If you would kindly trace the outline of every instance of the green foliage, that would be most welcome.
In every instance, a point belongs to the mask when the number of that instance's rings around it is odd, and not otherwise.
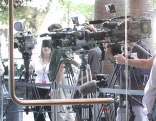
[[[74,10],[75,11],[80,13],[86,17],[88,19],[92,19],[92,17],[94,9],[94,5],[90,5],[84,4],[80,3],[82,4],[75,5]]]
[[[154,7],[156,7],[156,0],[152,0],[154,1]]]
[[[6,23],[4,24],[8,23],[8,11],[6,10],[1,10],[0,12],[0,16],[1,20],[0,20],[3,24]]]
[[[23,3],[29,1],[29,2],[32,0],[14,0],[14,21],[19,21],[17,20],[25,19],[26,23],[28,23],[30,24],[26,26],[29,28],[33,28],[35,32],[36,30],[37,32],[37,28],[42,22],[42,21],[45,17],[51,6],[49,5],[53,4],[52,2],[54,1],[50,0],[47,6],[45,6],[44,11],[40,11],[36,6],[36,8],[34,7],[23,5]],[[94,6],[93,5],[83,4],[84,3],[76,4],[72,1],[74,0],[57,0],[59,1],[59,5],[58,8],[63,10],[64,12],[64,16],[65,14],[68,19],[67,23],[68,22],[71,20],[69,20],[72,14],[75,13],[80,13],[86,17],[87,19],[91,19],[92,18]],[[7,0],[2,0],[4,4],[0,3],[0,20],[2,23],[3,24],[8,24],[8,2],[5,1]],[[56,11],[57,10],[53,11],[56,12]]]
[[[71,0],[60,0],[60,3],[65,11],[69,14],[69,16],[73,13],[80,13],[86,17],[87,19],[91,19],[93,14],[94,9],[94,5],[91,5],[82,3],[76,4]]]
[[[27,19],[31,17],[32,15],[33,14],[37,12],[38,11],[34,8],[30,7],[21,7],[14,10],[14,19],[16,20]]]

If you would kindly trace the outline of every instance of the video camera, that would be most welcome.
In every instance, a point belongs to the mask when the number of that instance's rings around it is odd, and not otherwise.
[[[64,47],[79,46],[90,43],[96,43],[96,41],[101,40],[105,40],[106,38],[110,38],[111,43],[115,43],[124,41],[125,39],[125,21],[120,21],[126,17],[122,16],[120,17],[118,17],[107,20],[99,20],[91,21],[88,23],[93,24],[98,24],[102,23],[103,29],[99,31],[95,32],[91,32],[83,30],[74,30],[57,32],[45,33],[39,36],[41,37],[48,36],[46,35],[50,36],[56,48],[56,46]],[[127,33],[128,41],[133,42],[135,42],[142,38],[146,38],[150,36],[151,32],[151,20],[144,18],[133,18],[129,16],[127,16],[127,18],[131,18],[127,21]]]
[[[24,30],[23,32],[24,28],[21,22],[15,22],[14,25],[15,30],[18,31],[14,36],[15,36],[14,38],[15,40],[14,44],[14,48],[18,48],[21,53],[24,54],[22,53],[30,54],[32,53],[32,49],[34,49],[35,43],[36,45],[35,39],[31,32],[30,31],[24,32]]]
[[[31,52],[35,45],[35,41],[33,35],[32,36],[31,32],[27,31],[29,32],[23,33],[24,32],[21,33],[17,33],[19,34],[14,37],[15,39],[15,43],[14,44],[15,46],[13,47],[20,49],[18,50],[22,53],[29,53],[27,54],[31,53]]]
[[[98,32],[99,33],[93,33],[91,37],[90,35],[91,39],[93,37],[97,39],[108,37],[110,37],[111,41],[112,42],[116,42],[123,41],[125,38],[125,21],[122,20],[126,18],[123,16],[119,16],[121,17],[117,17],[107,20],[99,20],[91,21],[88,23],[93,24],[101,24],[102,22],[103,30]],[[151,33],[151,20],[144,18],[135,18],[128,16],[127,15],[127,19],[130,19],[127,22],[127,35],[128,39],[130,42],[134,42],[138,40],[139,39],[149,37],[149,36]],[[99,37],[96,37],[97,36]]]
[[[70,31],[66,30],[67,31],[55,32],[42,34],[41,37],[45,36],[47,35],[51,37],[54,44],[56,46],[64,47],[79,46],[92,43],[94,44],[99,40],[105,40],[105,42],[117,43],[125,40],[125,32],[127,32],[128,41],[133,42],[135,42],[143,38],[149,37],[151,33],[151,20],[144,18],[136,18],[129,16],[121,16],[119,17],[115,17],[111,19],[106,19],[89,21],[89,24],[102,24],[103,29],[100,30],[96,32],[92,32],[85,30],[81,31],[76,28],[78,26],[80,26],[78,19],[78,17],[72,17],[72,20],[74,25],[74,29],[70,29]],[[114,4],[107,4],[109,5],[105,5],[106,9],[109,13],[114,13],[116,12]],[[127,28],[125,28],[125,24],[127,23]],[[109,39],[110,37],[109,41],[106,41],[108,37]],[[127,21],[124,20],[126,19]]]
[[[41,34],[40,37],[44,37],[49,36],[51,37],[52,44],[54,48],[61,47],[59,48],[68,47],[66,48],[71,47],[75,47],[87,45],[94,44],[97,42],[93,40],[87,41],[88,39],[85,38],[87,33],[86,31],[81,31],[77,30],[77,31],[72,30],[68,31],[68,30],[66,31],[53,32]]]
[[[105,19],[99,20],[89,21],[90,24],[102,24],[103,28],[104,29],[97,34],[92,34],[94,35],[90,36],[98,39],[97,35],[98,37],[99,35],[99,39],[106,37],[110,37],[112,43],[113,42],[119,42],[125,40],[125,31],[127,30],[127,38],[130,42],[134,42],[140,40],[138,39],[149,37],[149,36],[151,33],[151,21],[150,19],[142,18],[136,18],[129,16],[121,16],[119,17],[115,17],[111,19]],[[116,12],[115,5],[113,4],[107,4],[109,5],[105,5],[106,9],[107,12],[115,14],[114,13]],[[127,29],[125,26],[126,22],[127,22]],[[127,21],[126,21],[125,21],[126,18]]]

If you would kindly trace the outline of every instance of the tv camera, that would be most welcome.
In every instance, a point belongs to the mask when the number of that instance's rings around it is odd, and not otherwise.
[[[24,28],[22,22],[15,22],[14,25],[15,30],[18,31],[14,36],[14,41],[15,39],[14,44],[14,48],[18,48],[19,51],[23,54],[30,54],[31,56],[32,52],[32,49],[34,49],[36,42],[34,35],[31,35],[33,34],[29,31],[24,31]]]
[[[99,20],[91,21],[88,23],[93,24],[102,23],[103,25],[103,29],[99,31],[95,32],[91,32],[83,30],[75,30],[65,31],[53,32],[41,34],[40,37],[49,36],[50,36],[54,46],[57,47],[57,46],[62,47],[80,46],[85,44],[94,43],[99,40],[105,40],[106,38],[110,38],[110,42],[113,43],[120,42],[125,40],[125,21],[122,21],[121,23],[120,19],[124,19],[126,17],[123,16],[119,17],[113,18],[109,20]],[[142,38],[146,38],[150,36],[151,32],[151,20],[144,18],[133,18],[128,16],[128,18],[132,18],[127,21],[127,33],[128,41],[131,42],[135,42]]]
[[[14,23],[14,28],[17,32],[14,36],[14,48],[19,48],[17,49],[21,52],[22,56],[23,60],[24,58],[24,70],[21,74],[20,76],[22,76],[24,73],[24,78],[25,82],[29,82],[30,80],[30,75],[29,66],[32,53],[33,48],[34,49],[36,42],[35,38],[30,31],[25,32],[24,30],[24,26],[22,22],[18,21]],[[30,96],[30,92],[29,87],[26,86],[25,89],[26,94],[26,98],[27,100]],[[26,113],[27,115],[30,110],[28,106],[26,106],[24,110]]]
[[[150,19],[142,18],[135,18],[130,16],[121,16],[119,17],[115,17],[111,19],[105,19],[99,20],[89,21],[90,24],[102,24],[103,28],[102,30],[97,33],[93,33],[91,37],[97,36],[99,36],[95,38],[98,39],[106,37],[110,37],[110,38],[112,42],[116,42],[123,41],[125,38],[125,31],[127,31],[127,39],[131,42],[136,42],[138,39],[145,38],[149,37],[151,33],[151,21]],[[125,24],[126,22],[123,20],[127,17],[127,24],[127,28],[125,28]]]
[[[29,31],[27,32],[23,32],[19,33],[14,37],[15,41],[14,44],[14,48],[18,48],[18,50],[22,53],[26,53],[31,54],[32,50],[33,49],[34,49],[35,44],[35,40],[31,32]]]

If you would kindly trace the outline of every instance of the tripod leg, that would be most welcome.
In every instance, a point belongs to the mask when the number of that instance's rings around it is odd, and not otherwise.
[[[46,121],[46,117],[45,108],[44,106],[35,106],[34,109],[34,120],[37,121]],[[45,99],[46,98],[46,94],[50,91],[48,89],[36,88],[35,86],[34,91],[34,98],[37,99]]]
[[[37,121],[46,121],[46,116],[44,111],[44,107],[42,106],[36,106],[35,109],[34,116],[34,120]]]
[[[91,69],[89,64],[87,64],[86,67],[86,74],[88,77],[88,81],[91,81],[92,80],[92,76]]]

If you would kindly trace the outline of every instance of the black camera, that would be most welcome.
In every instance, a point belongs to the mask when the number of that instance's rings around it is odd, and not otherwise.
[[[71,18],[74,25],[79,26],[79,21],[77,16],[75,17],[73,17]]]
[[[96,32],[92,33],[88,33],[87,32],[86,37],[89,41],[89,39],[102,40],[108,37],[110,38],[111,42],[120,42],[124,40],[125,40],[125,21],[120,21],[123,19],[125,19],[125,17],[123,16],[119,17],[113,18],[109,20],[100,20],[90,21],[90,23],[97,24],[102,23],[103,25],[103,30]],[[135,42],[142,38],[146,38],[150,36],[151,32],[151,20],[144,18],[135,18],[128,16],[126,17],[130,20],[127,21],[127,36],[129,41],[131,42]]]
[[[30,53],[31,55],[32,50],[34,47],[36,42],[35,41],[34,36],[30,33],[32,32],[27,31],[29,32],[21,32],[16,34],[14,38],[15,39],[14,46],[16,48],[18,48],[21,53],[28,53],[29,54]]]
[[[14,36],[14,41],[15,39],[14,44],[14,48],[18,48],[21,53],[24,54],[22,53],[30,54],[32,53],[32,49],[33,49],[36,43],[36,41],[34,37],[30,31],[25,32],[24,30],[24,26],[23,22],[18,21],[14,23],[14,28],[17,32],[18,31]]]
[[[103,88],[108,87],[108,80],[107,76],[106,78],[104,74],[96,74],[96,81],[98,82],[97,85],[99,88]]]
[[[102,24],[103,26],[103,30],[100,31],[95,33],[87,33],[87,37],[88,39],[92,38],[96,40],[102,40],[106,38],[104,37],[109,37],[112,43],[113,42],[117,42],[125,40],[125,30],[127,30],[127,39],[131,42],[135,42],[139,40],[140,39],[149,37],[151,33],[151,21],[150,19],[142,18],[136,18],[129,16],[118,16],[120,17],[115,17],[110,19],[106,19],[98,20],[89,21],[90,24]],[[109,5],[105,5],[107,12],[111,13],[115,13],[116,12],[115,5],[113,4],[107,4]],[[125,24],[127,24],[127,28],[126,29]],[[126,22],[125,19],[125,18],[127,18]]]
[[[129,18],[131,19],[127,21],[127,32],[128,40],[132,42],[133,41],[135,41],[141,38],[148,37],[151,33],[151,20],[144,18]],[[124,39],[125,35],[125,21],[121,22],[119,22],[120,19],[124,19],[126,17],[122,17],[122,16],[120,17],[114,18],[109,21],[103,23],[103,28],[108,28],[111,32],[112,41],[116,41],[116,42]]]
[[[44,37],[49,36],[51,37],[52,45],[53,48],[62,48],[67,47],[67,48],[71,47],[80,46],[84,46],[93,44],[97,43],[93,40],[94,41],[89,40],[91,41],[85,41],[87,40],[86,35],[87,37],[87,31],[83,31],[75,30],[77,31],[72,30],[68,31],[69,30],[65,31],[53,32],[41,34],[40,37]]]

